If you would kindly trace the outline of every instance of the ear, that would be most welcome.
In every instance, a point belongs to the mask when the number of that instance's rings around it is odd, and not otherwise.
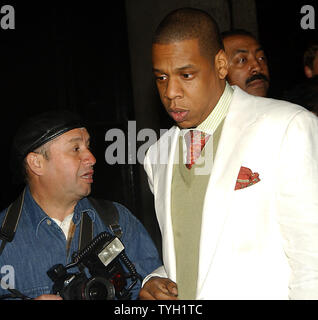
[[[44,158],[42,154],[33,152],[30,152],[26,157],[26,161],[30,170],[34,174],[39,176],[43,174],[43,166]]]
[[[304,72],[307,78],[312,78],[313,76],[312,70],[307,66],[304,66]]]
[[[222,49],[221,48],[217,54],[216,53],[215,60],[215,67],[218,75],[221,80],[225,79],[228,73],[228,61],[227,56],[224,50]]]

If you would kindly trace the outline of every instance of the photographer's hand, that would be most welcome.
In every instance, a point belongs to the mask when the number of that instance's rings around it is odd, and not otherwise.
[[[177,296],[178,296],[177,284],[171,280],[167,278],[156,277],[152,277],[145,283],[139,294],[139,298],[142,300],[178,300]]]
[[[48,294],[44,294],[39,296],[35,298],[33,299],[35,300],[63,300],[62,297],[61,297],[58,295]]]

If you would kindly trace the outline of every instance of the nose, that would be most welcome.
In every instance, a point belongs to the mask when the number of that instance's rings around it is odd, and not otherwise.
[[[256,57],[255,56],[251,62],[250,66],[250,70],[251,74],[257,74],[261,72],[262,68],[261,64],[260,63]]]
[[[85,153],[83,161],[85,165],[93,167],[94,166],[96,162],[96,158],[95,157],[89,149],[87,149],[87,151]]]
[[[168,98],[169,100],[173,100],[177,98],[182,98],[183,96],[183,91],[179,82],[178,79],[170,78],[167,82],[165,93],[165,98]]]

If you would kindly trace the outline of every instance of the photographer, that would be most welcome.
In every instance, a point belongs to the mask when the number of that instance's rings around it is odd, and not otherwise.
[[[21,166],[26,184],[24,192],[21,196],[21,214],[17,224],[13,241],[1,241],[0,267],[11,266],[14,271],[13,289],[32,299],[61,299],[60,295],[54,295],[52,291],[53,282],[46,272],[55,265],[59,264],[63,265],[71,263],[74,252],[79,251],[79,244],[82,239],[82,225],[88,222],[82,216],[88,216],[93,230],[93,238],[105,231],[113,233],[110,227],[106,225],[88,197],[91,191],[91,185],[93,181],[94,167],[96,160],[90,150],[89,141],[89,134],[82,122],[75,114],[65,111],[52,111],[35,116],[26,121],[16,135],[13,142],[13,165],[17,173]],[[122,234],[120,239],[125,248],[125,252],[139,275],[143,278],[162,264],[157,251],[149,235],[141,223],[123,206],[117,203],[113,203],[118,213],[118,221]],[[141,284],[139,280],[132,290],[132,299],[137,299]],[[9,294],[2,278],[0,294],[4,295]],[[0,225],[5,219],[7,208],[0,215]]]

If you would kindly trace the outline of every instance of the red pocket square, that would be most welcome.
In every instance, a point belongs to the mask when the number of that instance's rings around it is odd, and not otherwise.
[[[257,173],[253,173],[251,170],[251,169],[241,166],[237,179],[235,187],[235,190],[239,190],[240,189],[245,188],[254,184],[255,184],[260,181],[259,174]]]

